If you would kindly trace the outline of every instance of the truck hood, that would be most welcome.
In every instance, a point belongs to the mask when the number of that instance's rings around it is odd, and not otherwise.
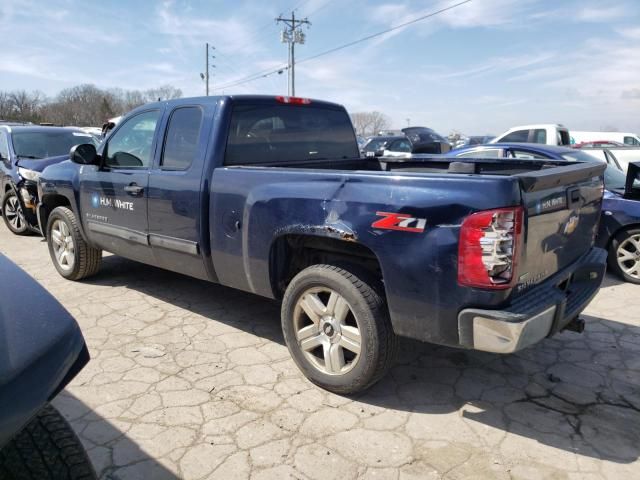
[[[69,155],[50,157],[39,159],[26,159],[20,158],[16,164],[20,167],[31,170],[41,172],[47,167],[54,164],[60,163],[64,161],[69,160]]]

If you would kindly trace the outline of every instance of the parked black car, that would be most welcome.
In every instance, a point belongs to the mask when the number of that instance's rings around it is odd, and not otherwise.
[[[386,146],[391,142],[398,139],[404,139],[404,136],[375,136],[367,138],[366,142],[361,149],[361,153],[365,156],[371,156],[376,154],[374,153],[383,151]]]
[[[0,479],[90,480],[95,478],[95,473],[81,444],[64,418],[49,403],[78,373],[89,360],[89,353],[78,325],[72,316],[37,282],[0,253],[0,277],[4,280],[0,295],[0,404]]]
[[[69,150],[76,145],[86,143],[98,144],[91,135],[79,129],[57,127],[0,125],[0,209],[6,225],[14,234],[23,235],[33,231],[39,231],[36,213],[37,197],[37,181],[42,171],[46,167],[69,159]]]

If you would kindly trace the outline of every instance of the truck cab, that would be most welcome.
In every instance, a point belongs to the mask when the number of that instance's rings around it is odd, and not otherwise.
[[[519,126],[511,128],[502,134],[494,138],[490,143],[534,143],[550,145],[565,146],[570,145],[571,141],[568,129],[560,124],[538,124],[534,125],[529,125]]]

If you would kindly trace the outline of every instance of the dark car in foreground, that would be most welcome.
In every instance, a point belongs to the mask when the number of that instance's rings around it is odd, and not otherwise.
[[[608,250],[608,267],[618,276],[628,282],[640,284],[640,199],[637,193],[638,182],[635,177],[637,170],[630,167],[627,176],[621,171],[614,155],[606,149],[582,150],[547,145],[515,143],[497,143],[493,144],[458,149],[449,154],[460,158],[471,157],[496,157],[508,159],[549,159],[588,162],[606,162],[605,185],[601,220],[596,241],[597,245]]]
[[[84,143],[93,143],[97,145],[92,136],[82,130],[58,127],[0,125],[0,209],[5,223],[11,232],[21,235],[38,230],[36,211],[37,200],[37,181],[41,172],[48,166],[69,159],[69,151],[73,146]]]
[[[79,327],[71,315],[38,283],[5,257],[0,254],[0,276],[3,280],[3,287],[0,291],[0,479],[86,480],[93,479],[95,475],[82,446],[66,421],[49,403],[78,373],[89,361],[89,354]]]

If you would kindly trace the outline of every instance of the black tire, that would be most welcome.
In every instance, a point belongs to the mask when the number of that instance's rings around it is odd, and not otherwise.
[[[2,202],[2,216],[7,227],[11,232],[17,235],[29,235],[31,232],[25,218],[18,198],[13,190],[9,190],[5,195]]]
[[[96,480],[96,475],[94,469],[81,443],[70,426],[61,414],[51,406],[46,406],[15,438],[0,451],[0,479],[5,480]]]
[[[612,238],[609,248],[608,261],[609,268],[619,277],[625,281],[636,284],[640,284],[640,249],[637,245],[633,245],[634,242],[640,242],[640,228],[635,228],[631,227],[619,232]],[[630,274],[624,271],[618,261],[618,257],[623,249],[629,254],[635,255],[635,259],[625,262],[629,269],[635,260],[636,269]]]
[[[375,288],[376,282],[363,273],[355,274],[345,269],[331,265],[315,265],[305,269],[293,278],[285,293],[282,305],[281,318],[284,337],[289,350],[296,364],[308,379],[320,387],[338,394],[353,394],[365,390],[381,379],[386,373],[394,360],[397,344],[397,338],[393,331],[384,297]],[[322,336],[323,345],[304,349],[299,343],[300,318],[304,318],[309,324],[307,328],[315,328],[315,324],[302,306],[304,295],[325,295],[323,305],[329,312],[330,296],[336,292],[346,303],[349,311],[344,322],[337,322],[341,326],[334,329],[330,324],[340,315],[332,313],[322,317],[317,332],[313,334],[313,343]],[[345,366],[341,368],[330,367],[331,361],[326,360],[325,346],[328,338],[332,349],[335,342],[340,343],[350,321],[352,331],[354,322],[359,334],[359,353],[355,354],[346,347],[340,357]],[[334,365],[341,365],[339,360]]]
[[[92,247],[86,243],[80,232],[75,214],[68,207],[57,207],[50,214],[47,224],[47,241],[51,258],[56,269],[64,278],[76,281],[96,274],[100,269],[102,254],[101,250]],[[68,233],[66,237],[72,244],[73,249],[66,258],[68,263],[66,267],[61,262],[55,250],[59,247],[54,237],[53,230],[63,226],[59,223],[63,223]]]

